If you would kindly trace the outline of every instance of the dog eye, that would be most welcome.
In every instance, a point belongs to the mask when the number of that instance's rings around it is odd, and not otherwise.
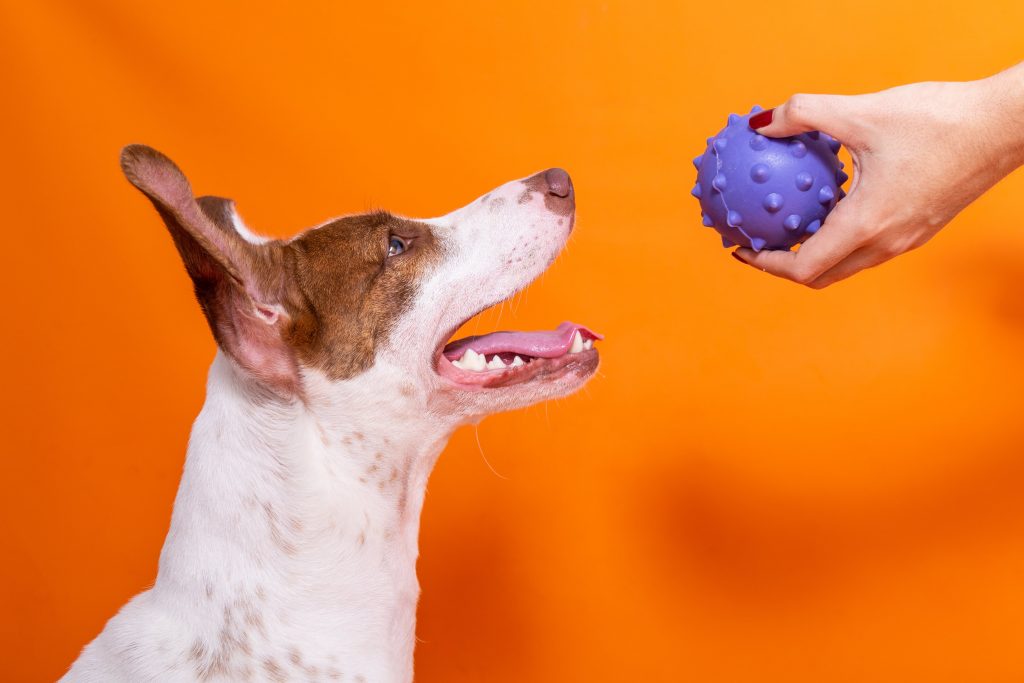
[[[393,235],[390,239],[388,253],[388,257],[399,255],[406,251],[407,245],[403,239]]]

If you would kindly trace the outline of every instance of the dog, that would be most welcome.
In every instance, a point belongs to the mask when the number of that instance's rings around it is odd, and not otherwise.
[[[163,681],[345,681],[349,683],[407,682],[413,679],[419,521],[429,474],[453,430],[491,414],[570,394],[586,383],[599,366],[596,332],[570,322],[545,332],[500,332],[448,342],[465,321],[518,292],[546,270],[564,247],[575,222],[575,193],[569,174],[556,168],[505,184],[440,219],[410,220],[382,211],[333,219],[285,241],[260,237],[244,225],[231,200],[209,196],[195,198],[188,180],[172,161],[152,148],[134,144],[122,150],[121,165],[128,180],[150,199],[172,236],[218,348],[208,376],[206,401],[192,428],[182,477],[154,586],[130,600],[81,654],[62,680],[105,683]]]

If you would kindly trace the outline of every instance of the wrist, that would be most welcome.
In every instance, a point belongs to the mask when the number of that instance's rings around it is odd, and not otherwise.
[[[991,119],[993,130],[1004,146],[1003,161],[1008,162],[1010,167],[1005,169],[1007,173],[1024,164],[1024,62],[1007,70],[990,77],[975,82],[981,92],[979,107]]]

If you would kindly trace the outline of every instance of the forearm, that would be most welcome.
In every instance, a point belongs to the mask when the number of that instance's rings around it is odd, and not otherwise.
[[[983,93],[984,107],[995,123],[997,133],[1006,153],[1001,160],[1008,167],[1001,169],[1005,175],[1024,164],[1024,62],[995,75],[977,82]]]

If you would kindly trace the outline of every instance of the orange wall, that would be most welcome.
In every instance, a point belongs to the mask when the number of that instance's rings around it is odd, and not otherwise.
[[[863,92],[914,80],[977,78],[1024,58],[1024,5],[1017,0],[979,3],[807,2],[548,2],[419,4],[325,2],[299,11],[275,3],[1,2],[0,43],[4,85],[1,181],[4,191],[3,447],[0,679],[52,681],[126,599],[152,582],[192,421],[201,404],[213,345],[167,234],[146,202],[122,180],[116,164],[119,146],[136,140],[164,149],[189,172],[198,191],[233,195],[251,225],[283,236],[332,215],[381,206],[412,216],[439,215],[510,179],[557,163],[573,172],[579,200],[578,229],[569,251],[501,324],[547,327],[569,317],[605,333],[603,372],[577,397],[488,420],[456,435],[434,474],[422,525],[419,681],[999,682],[1024,680],[1024,401],[1024,230],[1020,220],[1024,173],[1007,178],[926,248],[822,293],[770,279],[733,261],[698,220],[690,160],[731,111],[779,102],[793,91]]]

